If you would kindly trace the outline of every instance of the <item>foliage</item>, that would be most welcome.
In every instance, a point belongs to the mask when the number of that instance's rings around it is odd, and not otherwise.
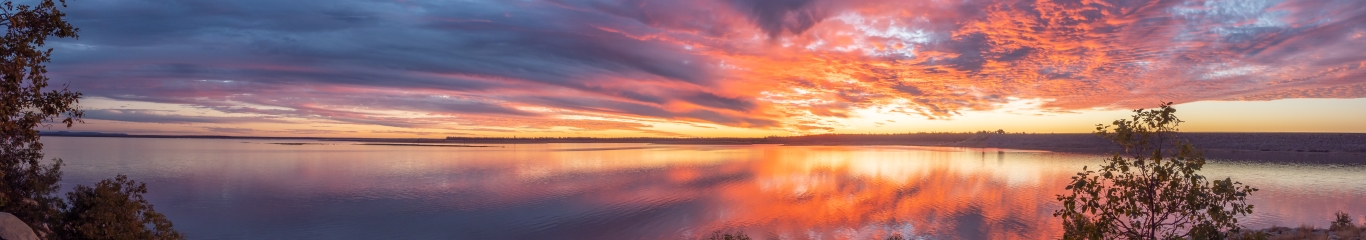
[[[1335,214],[1336,219],[1331,224],[1329,229],[1335,231],[1353,228],[1355,227],[1349,214],[1345,212],[1340,211]]]
[[[63,203],[54,194],[58,189],[61,161],[57,160],[51,164],[44,164],[37,128],[65,115],[61,122],[69,127],[83,115],[77,106],[77,98],[81,95],[64,89],[43,92],[47,85],[45,63],[50,61],[51,49],[40,50],[48,36],[75,38],[77,30],[64,20],[64,15],[52,0],[43,0],[35,6],[17,5],[7,1],[0,5],[0,22],[6,29],[0,48],[4,60],[0,64],[0,181],[0,211],[9,212],[35,227],[35,232],[42,234],[51,233],[48,227],[56,223],[55,217]]]
[[[1057,197],[1064,207],[1053,214],[1063,219],[1066,239],[1225,239],[1242,231],[1235,216],[1251,214],[1253,206],[1246,203],[1245,198],[1256,189],[1228,179],[1210,180],[1198,173],[1207,161],[1190,143],[1177,136],[1180,120],[1169,102],[1155,109],[1138,109],[1130,119],[1115,120],[1111,125],[1097,125],[1097,134],[1124,147],[1124,153],[1116,153],[1097,169],[1078,173],[1066,188],[1072,192]]]
[[[39,129],[57,121],[70,127],[84,116],[77,103],[81,93],[49,87],[45,63],[50,62],[52,48],[43,49],[48,37],[76,38],[78,30],[65,20],[65,14],[59,10],[67,5],[64,0],[37,0],[35,5],[15,4],[9,1],[0,2],[0,25],[6,29],[0,43],[0,211],[11,213],[32,227],[41,237],[60,238],[57,232],[69,229],[83,231],[95,227],[108,236],[135,236],[131,239],[142,239],[140,233],[149,231],[173,238],[179,237],[160,214],[156,214],[141,196],[146,191],[142,185],[135,186],[122,175],[113,181],[106,180],[93,188],[78,185],[76,194],[87,197],[74,198],[70,209],[57,195],[62,163],[59,158],[48,164],[44,164]],[[83,216],[75,219],[80,220],[69,226],[65,216]],[[118,215],[126,213],[140,214],[140,217]],[[106,220],[115,221],[130,220],[130,222],[97,222]],[[135,229],[122,227],[134,225],[142,227]],[[91,214],[102,215],[95,218]]]
[[[180,233],[172,229],[172,223],[161,214],[154,211],[152,206],[141,196],[147,192],[145,184],[130,180],[125,175],[118,175],[114,180],[102,180],[92,188],[87,186],[78,186],[66,195],[70,206],[63,212],[64,227],[57,232],[62,239],[184,239]]]

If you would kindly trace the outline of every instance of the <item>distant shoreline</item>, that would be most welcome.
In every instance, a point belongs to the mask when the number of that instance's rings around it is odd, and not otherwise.
[[[374,140],[378,141],[391,140],[425,140],[421,138],[347,138],[321,137],[284,137],[262,136],[235,136],[213,135],[141,135],[117,133],[77,132],[66,132],[40,132],[39,136],[50,137],[86,137],[109,138],[171,138],[194,139],[255,139],[278,140],[314,140],[337,141],[367,141]]]
[[[732,145],[777,144],[787,146],[926,146],[1011,149],[1085,153],[1111,153],[1123,150],[1092,134],[1074,133],[1046,134],[947,133],[877,134],[836,134],[782,137],[748,138],[474,138],[470,137],[426,138],[338,138],[316,137],[268,137],[193,135],[141,135],[94,133],[44,132],[42,136],[77,137],[230,139],[283,140],[351,141],[378,144],[513,144],[582,143],[635,143],[681,145]],[[1285,159],[1319,159],[1331,163],[1366,163],[1366,133],[1181,133],[1184,137],[1211,157],[1221,158],[1274,160]]]

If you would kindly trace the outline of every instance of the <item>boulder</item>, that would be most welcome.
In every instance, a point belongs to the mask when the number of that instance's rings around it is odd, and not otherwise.
[[[0,212],[0,239],[11,240],[40,240],[30,226],[10,213]]]

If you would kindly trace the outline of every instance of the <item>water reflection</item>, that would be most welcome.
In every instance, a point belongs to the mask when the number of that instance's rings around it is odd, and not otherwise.
[[[1040,166],[1010,161],[965,161],[977,153],[959,149],[832,147],[779,147],[766,150],[771,151],[751,166],[754,176],[753,181],[725,189],[717,196],[722,203],[717,210],[728,214],[718,216],[712,221],[700,224],[702,229],[715,229],[727,224],[746,226],[753,231],[786,239],[818,238],[823,239],[880,239],[890,234],[954,236],[971,239],[1049,238],[1057,233],[1052,225],[1058,224],[1051,218],[1053,191],[1038,191],[1033,186],[1057,181],[1046,177],[1056,173],[1042,170]]]
[[[67,160],[65,185],[88,184],[121,172],[149,183],[151,201],[186,233],[197,239],[307,238],[316,239],[432,238],[441,239],[697,239],[719,230],[741,230],[759,238],[802,239],[880,239],[892,234],[955,239],[1036,239],[1057,237],[1059,221],[1050,216],[1061,187],[1083,165],[1096,165],[1101,157],[1093,155],[984,149],[905,147],[829,147],[608,144],[559,144],[503,145],[493,148],[331,145],[275,145],[261,141],[186,139],[46,138],[49,155]],[[1334,210],[1366,211],[1366,168],[1361,165],[1316,165],[1217,161],[1206,168],[1211,177],[1230,176],[1263,189],[1253,197],[1258,216],[1245,220],[1256,226],[1326,223]]]

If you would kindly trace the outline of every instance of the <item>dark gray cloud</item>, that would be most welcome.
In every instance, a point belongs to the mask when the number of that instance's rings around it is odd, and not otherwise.
[[[822,8],[812,7],[815,0],[730,0],[742,11],[747,11],[753,22],[771,37],[777,37],[785,33],[800,34],[824,19],[827,15]]]
[[[270,117],[221,117],[193,116],[174,114],[164,114],[165,111],[151,110],[121,109],[95,109],[91,110],[85,110],[85,118],[92,119],[132,122],[163,123],[272,123],[288,123],[285,121]]]
[[[581,92],[592,98],[623,98],[648,104],[662,104],[675,100],[666,95],[709,96],[703,89],[714,86],[709,60],[676,46],[663,46],[660,42],[641,41],[598,28],[639,25],[589,12],[568,11],[554,5],[529,3],[525,6],[508,6],[499,2],[285,1],[191,1],[124,0],[73,3],[69,13],[74,24],[83,29],[80,40],[61,40],[63,52],[54,59],[53,75],[89,96],[171,103],[214,105],[213,100],[230,100],[296,108],[283,102],[301,102],[291,97],[301,91],[324,95],[334,87],[374,88],[461,92],[495,102],[508,97],[500,91],[526,91],[520,95],[562,89]],[[426,96],[372,98],[340,93],[324,104],[343,106],[350,104],[401,110],[529,116],[533,114],[487,103],[436,101]],[[715,98],[689,97],[680,101],[698,101],[698,105],[736,110],[750,110],[753,106],[733,99],[727,104]],[[619,78],[689,87],[678,89],[614,85]]]
[[[54,80],[93,97],[190,105],[226,112],[400,127],[433,127],[475,115],[517,119],[552,118],[563,112],[764,128],[815,129],[796,116],[850,117],[849,110],[897,101],[915,104],[901,111],[942,118],[960,111],[988,109],[1008,99],[1057,99],[1047,107],[1081,109],[1147,104],[1159,99],[1179,101],[1313,97],[1365,97],[1347,86],[1359,86],[1366,56],[1357,46],[1366,42],[1366,2],[1352,0],[1142,1],[1132,0],[1080,1],[701,0],[693,1],[623,0],[458,1],[284,0],[103,0],[70,2],[69,18],[81,31],[81,38],[56,40],[50,45],[58,50],[49,69]],[[247,119],[205,118],[137,111],[96,110],[90,118],[125,121],[223,123]],[[802,99],[772,102],[764,98],[789,93],[803,87]],[[421,117],[374,114],[386,111],[413,112]],[[808,104],[811,98],[835,103]],[[624,130],[649,131],[637,126]]]

